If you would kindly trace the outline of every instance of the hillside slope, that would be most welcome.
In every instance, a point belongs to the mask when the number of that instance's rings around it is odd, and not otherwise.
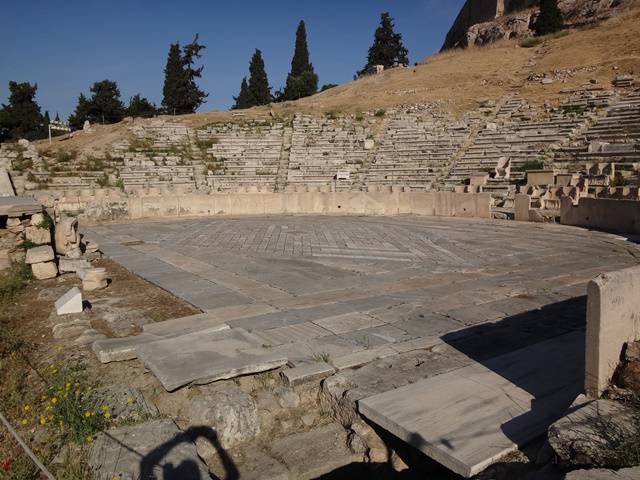
[[[291,115],[302,112],[320,115],[329,112],[336,114],[391,109],[395,106],[429,102],[435,104],[444,112],[457,116],[476,107],[478,99],[485,98],[497,101],[509,94],[518,94],[530,101],[555,103],[560,97],[562,91],[578,87],[593,80],[607,87],[616,75],[624,73],[640,73],[640,9],[635,9],[598,24],[566,31],[562,36],[540,39],[540,43],[529,48],[522,47],[519,40],[506,40],[484,47],[465,50],[453,50],[431,56],[415,67],[393,69],[377,75],[356,80],[304,99],[236,112],[212,112],[172,117],[167,116],[162,119],[194,126],[215,122]],[[72,139],[54,138],[54,148],[85,150],[100,150],[128,135],[127,120],[119,124],[93,127],[93,133],[78,132]],[[554,81],[544,85],[540,80],[543,76]],[[43,149],[49,145],[46,140],[38,143]],[[135,120],[148,123],[154,120]]]

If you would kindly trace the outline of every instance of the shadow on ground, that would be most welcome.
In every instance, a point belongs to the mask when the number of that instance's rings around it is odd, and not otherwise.
[[[216,432],[209,427],[203,426],[192,427],[177,435],[171,440],[160,445],[143,457],[140,462],[140,479],[148,480],[152,479],[167,480],[203,480],[211,478],[203,475],[201,469],[196,461],[189,459],[181,461],[178,465],[162,462],[170,451],[184,443],[193,443],[197,440],[202,439],[209,442],[216,451],[226,474],[219,480],[239,480],[239,472],[232,459],[220,444]]]

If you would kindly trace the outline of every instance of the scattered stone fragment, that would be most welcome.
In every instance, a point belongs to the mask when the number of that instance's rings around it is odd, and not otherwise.
[[[53,261],[55,259],[55,255],[52,247],[47,245],[45,246],[41,246],[29,249],[27,252],[25,262],[28,264],[35,264]]]
[[[40,263],[32,264],[32,271],[35,278],[39,280],[43,280],[57,277],[58,272],[57,267],[55,262],[46,262]]]
[[[293,386],[308,382],[318,381],[318,382],[331,375],[335,372],[335,368],[325,362],[316,362],[314,363],[284,370],[281,375],[287,384]]]
[[[53,328],[53,337],[57,339],[62,339],[75,338],[80,336],[86,332],[91,326],[89,320],[75,320],[70,322],[57,324]]]
[[[77,287],[74,287],[66,293],[55,302],[56,311],[58,315],[62,315],[74,313],[81,313],[83,310],[83,305],[82,294]]]
[[[80,246],[80,237],[78,233],[78,221],[76,218],[68,217],[64,217],[55,225],[55,240],[56,254],[65,255],[69,250],[81,247]]]
[[[78,337],[73,341],[74,345],[85,346],[93,344],[95,341],[106,338],[107,336],[94,329],[87,329]]]
[[[59,272],[62,274],[65,273],[73,273],[79,271],[83,269],[88,269],[92,267],[86,260],[82,259],[69,259],[65,257],[60,257],[58,263]]]
[[[105,268],[92,268],[88,269],[84,269],[82,279],[82,287],[84,291],[91,291],[106,288],[108,285],[107,274]]]

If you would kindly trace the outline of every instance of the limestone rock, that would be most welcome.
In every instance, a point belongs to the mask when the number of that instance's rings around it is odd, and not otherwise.
[[[40,263],[32,264],[32,271],[35,278],[39,280],[54,278],[57,276],[58,272],[57,267],[55,262],[46,262]]]
[[[611,461],[611,439],[622,440],[634,434],[634,425],[632,413],[629,408],[620,403],[602,399],[589,402],[581,406],[556,422],[549,428],[548,435],[549,442],[559,459],[560,463],[566,466],[583,467],[599,467],[608,465]]]
[[[68,217],[64,217],[55,225],[55,238],[56,254],[65,255],[70,249],[79,248],[80,246],[80,237],[78,233],[78,221],[76,218]]]
[[[35,244],[39,245],[43,245],[51,243],[51,235],[49,230],[45,229],[35,226],[30,226],[25,228],[25,235],[27,240]]]
[[[73,344],[79,346],[85,346],[93,344],[95,341],[107,338],[106,335],[103,334],[94,329],[88,329],[83,331],[81,335],[75,339],[74,338]]]
[[[82,252],[80,247],[77,247],[73,248],[69,248],[65,254],[68,259],[74,259],[72,260],[80,259],[82,256]]]
[[[56,311],[58,315],[70,314],[75,313],[80,313],[83,311],[83,307],[82,294],[77,287],[74,287],[66,293],[55,302]]]
[[[602,469],[582,470],[576,470],[569,473],[565,476],[565,480],[637,480],[640,476],[640,467],[634,467],[618,470],[619,471]]]
[[[55,259],[55,255],[52,247],[47,245],[29,249],[26,254],[25,262],[28,264],[34,264],[53,261]]]
[[[84,269],[82,277],[82,286],[84,291],[91,291],[106,288],[108,284],[107,276],[105,268],[91,268],[89,269]]]
[[[640,342],[629,342],[626,347],[625,354],[625,359],[630,362],[633,361],[640,361]]]
[[[91,265],[87,261],[83,259],[69,259],[64,257],[60,257],[58,263],[60,273],[68,273],[77,272],[83,269],[90,269]]]
[[[289,388],[283,387],[278,387],[274,389],[274,393],[278,400],[279,405],[283,408],[287,409],[296,408],[300,405],[300,398],[298,394],[293,390]]]
[[[229,448],[251,440],[260,433],[260,426],[257,407],[252,398],[237,387],[233,386],[225,390],[209,394],[198,395],[192,399],[191,418],[191,425],[212,427],[217,433],[222,448]],[[198,447],[206,449],[206,445],[199,441]],[[208,456],[206,451],[203,456]]]
[[[61,323],[54,325],[53,330],[53,334],[54,338],[59,339],[63,339],[76,338],[84,334],[91,326],[89,320],[80,319],[82,320],[75,320],[68,322]]]

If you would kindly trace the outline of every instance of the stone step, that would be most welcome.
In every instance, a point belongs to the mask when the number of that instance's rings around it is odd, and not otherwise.
[[[583,331],[564,335],[500,356],[359,401],[359,411],[369,419],[413,446],[456,473],[468,478],[480,472],[500,458],[544,433],[551,424],[563,415],[583,388],[585,339]]]

